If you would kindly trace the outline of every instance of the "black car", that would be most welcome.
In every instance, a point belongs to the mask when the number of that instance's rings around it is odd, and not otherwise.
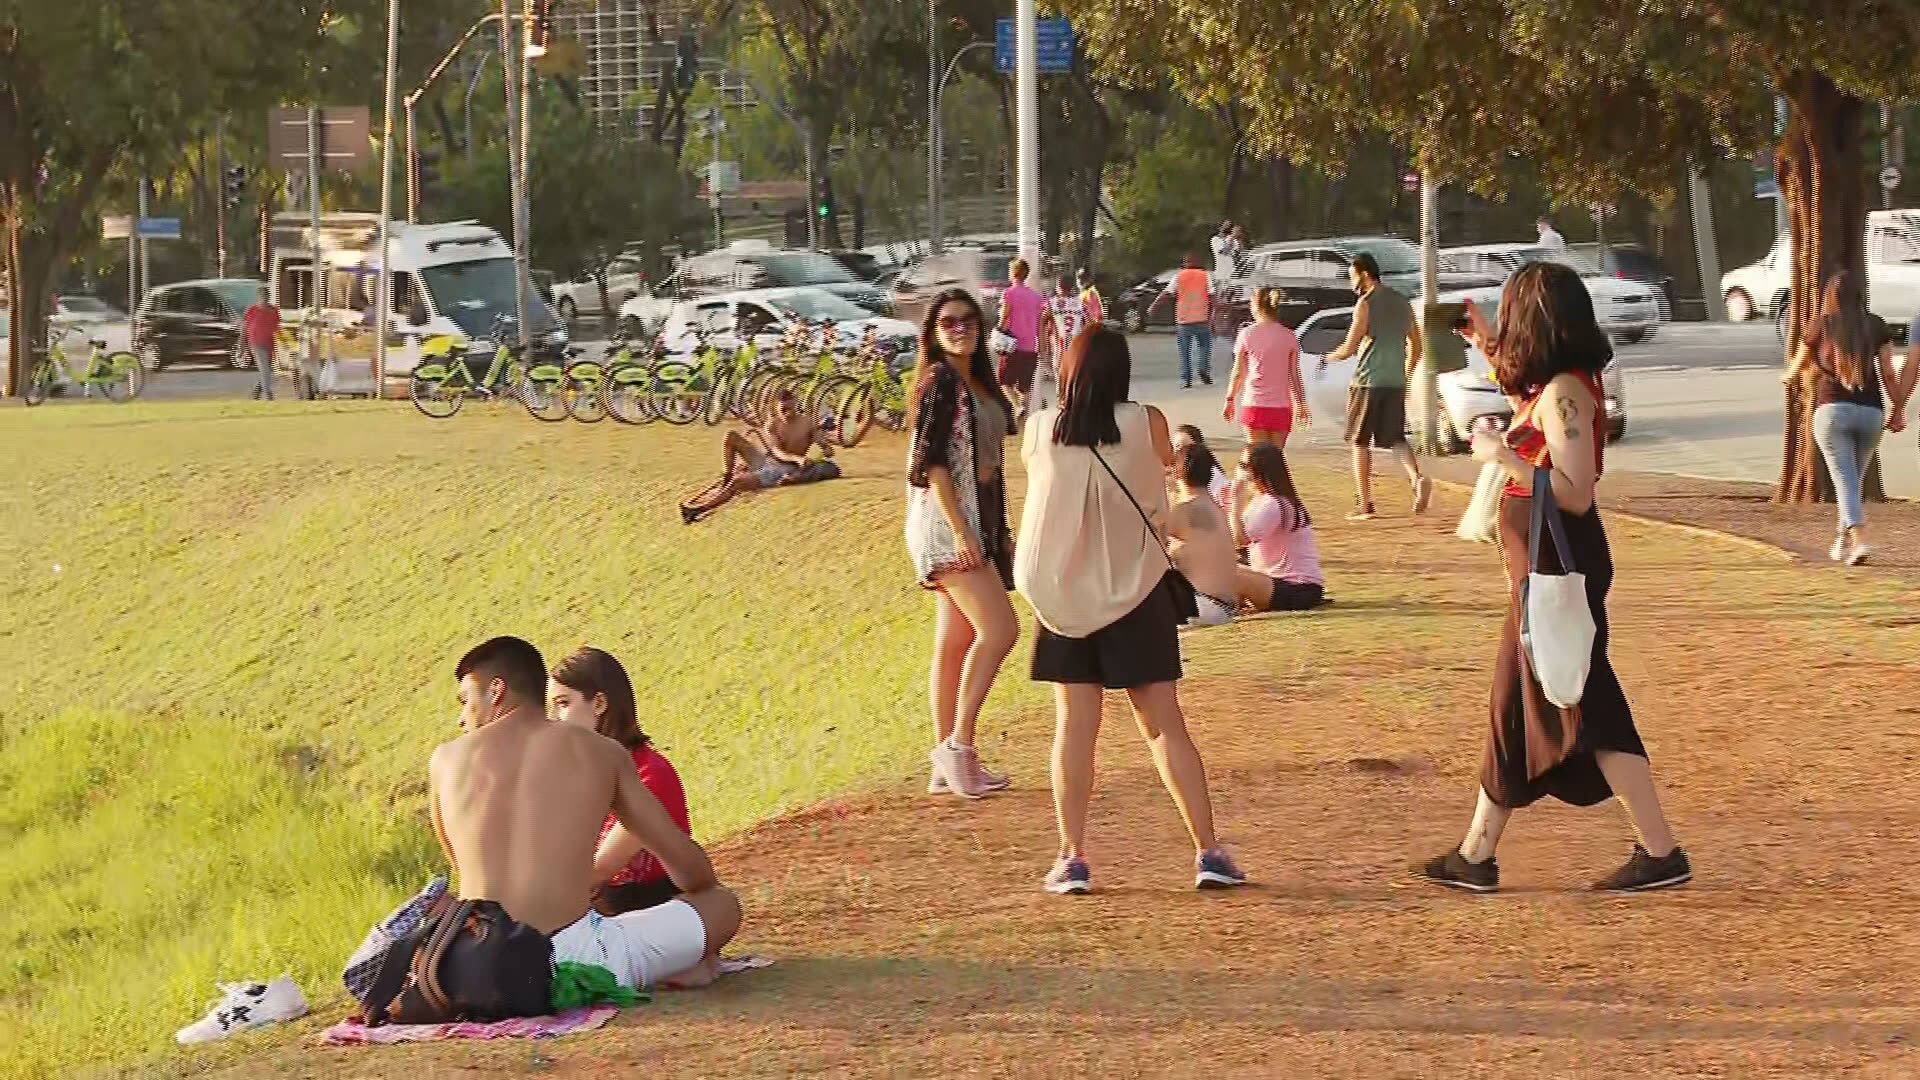
[[[1280,321],[1294,328],[1317,310],[1353,305],[1354,293],[1345,280],[1291,277],[1257,272],[1228,280],[1224,285],[1216,284],[1213,330],[1217,334],[1232,334],[1251,320],[1251,292],[1258,287],[1279,288],[1284,294]],[[1129,333],[1141,333],[1150,327],[1173,326],[1175,306],[1171,299],[1156,306],[1154,302],[1166,289],[1179,270],[1173,269],[1143,281],[1121,292],[1110,307],[1109,320],[1119,324]]]
[[[150,290],[134,316],[132,330],[133,350],[149,370],[160,370],[181,362],[213,362],[236,367],[248,366],[238,347],[244,311],[256,301],[265,283],[252,279],[212,279],[172,283]]]
[[[1571,245],[1571,249],[1582,253],[1599,265],[1606,274],[1619,279],[1637,282],[1657,287],[1656,296],[1661,305],[1661,321],[1673,321],[1677,301],[1674,279],[1659,258],[1638,244],[1608,244],[1603,264],[1599,256],[1599,244],[1583,244]]]

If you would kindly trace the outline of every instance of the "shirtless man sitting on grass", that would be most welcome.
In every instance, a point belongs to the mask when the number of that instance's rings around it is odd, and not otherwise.
[[[1187,625],[1217,625],[1227,623],[1246,599],[1234,545],[1227,510],[1220,506],[1209,491],[1217,465],[1204,444],[1190,443],[1181,450],[1175,462],[1175,500],[1168,519],[1169,551],[1174,563],[1195,587],[1200,614]]]
[[[622,986],[700,986],[714,980],[718,955],[739,929],[742,910],[734,894],[720,884],[705,851],[677,826],[641,780],[625,747],[589,728],[548,721],[544,704],[548,670],[536,648],[517,638],[499,637],[470,650],[457,666],[462,736],[437,748],[430,761],[432,823],[457,877],[459,899],[496,902],[513,919],[551,937],[554,961],[604,966]],[[601,826],[609,812],[659,860],[683,895],[656,907],[605,918],[590,905]]]
[[[799,408],[792,390],[783,389],[775,395],[771,416],[759,434],[764,449],[737,431],[728,431],[723,442],[724,462],[720,479],[679,507],[684,522],[690,524],[715,511],[742,493],[823,478],[811,474],[810,451],[817,445],[828,460],[835,454],[823,427]]]

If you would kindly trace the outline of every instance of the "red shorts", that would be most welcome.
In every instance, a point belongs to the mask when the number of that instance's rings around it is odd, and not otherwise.
[[[1237,414],[1240,423],[1249,430],[1269,431],[1283,436],[1290,433],[1293,414],[1291,408],[1281,408],[1241,405]]]
[[[1001,356],[997,374],[999,383],[1002,387],[1018,391],[1024,395],[1031,391],[1037,369],[1038,357],[1037,352],[1015,351]]]

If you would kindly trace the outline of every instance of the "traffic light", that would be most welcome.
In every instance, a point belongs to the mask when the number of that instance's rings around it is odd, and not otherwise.
[[[689,92],[694,88],[698,73],[698,45],[696,36],[691,29],[683,29],[678,38],[676,49],[674,72],[675,85],[681,92]]]
[[[822,176],[820,184],[820,188],[816,202],[816,215],[823,220],[829,218],[832,214],[834,206],[834,199],[832,185],[830,176]]]
[[[227,166],[223,171],[222,178],[223,202],[226,207],[231,208],[239,206],[247,183],[247,171],[244,165],[235,164]]]
[[[539,58],[547,55],[551,32],[552,0],[529,0],[527,7],[526,38],[525,53],[530,58]]]

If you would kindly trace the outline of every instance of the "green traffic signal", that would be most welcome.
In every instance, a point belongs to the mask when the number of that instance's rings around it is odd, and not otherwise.
[[[822,202],[817,209],[817,215],[821,218],[826,218],[830,216],[830,208],[829,204]]]

